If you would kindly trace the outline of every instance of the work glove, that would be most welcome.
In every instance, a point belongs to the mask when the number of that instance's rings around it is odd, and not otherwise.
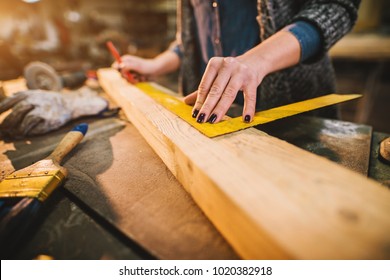
[[[87,87],[83,87],[76,91],[71,91],[63,93],[43,90],[27,90],[19,92],[7,98],[0,103],[0,114],[12,108],[12,112],[6,117],[0,125],[0,132],[4,137],[15,138],[22,138],[27,136],[40,135],[59,128],[71,120],[76,119],[80,117],[96,115],[106,110],[108,106],[108,102],[94,91]]]

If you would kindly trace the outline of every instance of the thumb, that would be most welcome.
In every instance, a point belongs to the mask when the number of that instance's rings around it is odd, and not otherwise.
[[[194,92],[188,95],[184,98],[184,103],[188,105],[194,105],[196,101],[197,97],[197,91]]]

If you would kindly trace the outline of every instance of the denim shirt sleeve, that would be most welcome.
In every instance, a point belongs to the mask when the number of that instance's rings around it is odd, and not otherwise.
[[[320,53],[321,49],[321,38],[319,30],[312,24],[308,22],[302,21],[297,21],[291,25],[287,30],[294,35],[300,43],[301,49],[300,62],[306,62]]]
[[[183,55],[182,51],[178,43],[177,42],[173,42],[169,47],[168,49],[173,52],[177,54],[180,60],[182,59]]]
[[[320,0],[303,0],[303,5],[299,13],[294,16],[292,22],[303,21],[311,23],[319,30],[322,41],[323,41],[319,55],[320,56],[327,52],[330,48],[352,29],[357,19],[359,5],[362,0],[334,0],[330,1]]]

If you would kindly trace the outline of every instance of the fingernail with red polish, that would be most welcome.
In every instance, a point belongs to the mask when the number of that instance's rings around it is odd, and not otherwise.
[[[195,109],[193,112],[192,117],[195,118],[196,118],[199,112],[199,110]]]
[[[201,113],[198,118],[197,121],[199,123],[203,123],[205,118],[205,114],[203,113]]]
[[[252,120],[251,119],[250,115],[246,115],[244,119],[245,122],[248,123]]]
[[[208,122],[213,124],[216,120],[217,119],[217,115],[216,114],[212,114],[209,119]]]

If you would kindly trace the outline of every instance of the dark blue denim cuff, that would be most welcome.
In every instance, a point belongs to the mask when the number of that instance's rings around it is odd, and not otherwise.
[[[300,61],[303,62],[313,57],[319,53],[321,49],[321,39],[319,31],[314,25],[304,21],[298,21],[293,23],[288,30],[297,38],[301,46],[301,56]]]
[[[169,49],[178,55],[181,60],[183,55],[181,50],[178,44],[177,44],[173,46]]]

